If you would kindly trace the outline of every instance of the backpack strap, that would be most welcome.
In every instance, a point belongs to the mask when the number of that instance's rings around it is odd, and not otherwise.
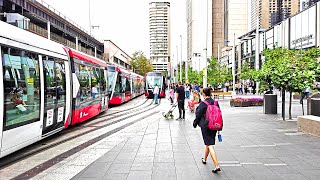
[[[208,106],[211,105],[206,101],[202,101]]]

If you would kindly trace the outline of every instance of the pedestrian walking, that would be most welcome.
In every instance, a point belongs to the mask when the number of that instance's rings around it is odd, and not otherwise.
[[[254,80],[252,83],[252,92],[254,96],[256,93],[256,82]]]
[[[198,91],[198,87],[196,83],[195,83],[193,87],[194,92],[195,91]]]
[[[244,82],[244,90],[246,96],[248,92],[248,83],[246,82]]]
[[[177,89],[176,93],[176,97],[178,104],[179,114],[179,118],[175,120],[182,120],[180,119],[184,120],[185,118],[185,90],[183,86],[182,87],[182,83],[179,83],[179,87]]]
[[[209,153],[214,163],[215,167],[216,168],[211,171],[214,173],[218,173],[216,172],[221,171],[218,161],[215,149],[214,148],[217,131],[215,130],[210,130],[207,123],[206,118],[207,104],[203,101],[202,101],[196,110],[196,118],[193,123],[193,127],[196,128],[198,124],[201,129],[202,134],[205,146],[205,151],[204,156],[202,159],[202,164],[206,164]],[[202,94],[206,102],[212,105],[214,104],[214,100],[210,97],[210,89],[208,88],[204,88]],[[218,104],[217,106],[220,108]]]
[[[239,94],[242,94],[243,96],[243,85],[240,81],[239,86]]]
[[[301,104],[303,104],[303,100],[306,96],[308,98],[310,95],[310,89],[312,88],[308,87],[304,90],[305,91],[301,93],[300,105]]]
[[[238,81],[235,85],[235,88],[236,94],[239,94],[239,85]]]
[[[170,91],[169,91],[171,106],[173,104],[174,100],[174,87],[172,84],[170,87]]]
[[[155,104],[158,104],[158,101],[159,89],[158,85],[156,84],[153,90]]]
[[[227,82],[225,83],[226,91],[227,93],[229,90],[229,86],[230,86],[229,82]]]
[[[190,99],[190,87],[188,83],[185,88],[186,98],[189,99]]]

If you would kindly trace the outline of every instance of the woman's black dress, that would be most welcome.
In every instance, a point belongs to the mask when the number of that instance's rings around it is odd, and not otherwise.
[[[204,142],[204,144],[208,146],[211,145],[215,145],[216,133],[218,132],[215,130],[210,130],[207,125],[206,119],[205,118],[206,114],[207,106],[204,102],[201,102],[196,110],[196,118],[194,121],[194,125],[197,125],[202,128],[201,129]],[[209,98],[204,101],[206,101],[210,104],[214,105],[214,100],[211,98]]]

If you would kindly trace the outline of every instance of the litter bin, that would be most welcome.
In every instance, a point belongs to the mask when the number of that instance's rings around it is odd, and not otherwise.
[[[265,94],[264,97],[264,113],[267,114],[277,114],[277,95],[275,94]]]
[[[320,117],[320,98],[312,98],[310,99],[311,103],[311,115],[318,116]]]

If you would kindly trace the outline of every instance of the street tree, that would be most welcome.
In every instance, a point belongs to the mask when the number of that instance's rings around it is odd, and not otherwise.
[[[148,72],[149,72],[153,71],[153,67],[149,60],[146,57],[142,51],[136,51],[135,53],[134,51],[131,61],[131,65],[135,73],[136,73],[143,76],[144,75]]]
[[[292,50],[278,47],[273,49],[266,49],[263,53],[265,57],[265,63],[256,75],[256,80],[262,83],[262,88],[266,91],[271,91],[273,87],[278,88],[282,93],[282,116],[285,121],[285,93],[287,90],[290,94],[289,115],[289,119],[293,118],[291,114],[292,98],[292,92],[303,92],[307,87],[312,86],[313,82],[319,73],[319,60],[316,59],[320,56],[319,49],[301,50]]]

